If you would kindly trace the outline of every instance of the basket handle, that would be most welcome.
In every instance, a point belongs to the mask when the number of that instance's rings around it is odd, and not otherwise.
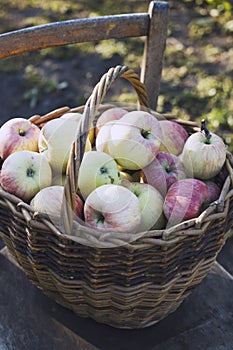
[[[93,90],[85,105],[82,119],[79,125],[78,136],[74,143],[72,145],[66,171],[66,177],[64,187],[64,196],[61,213],[61,225],[62,231],[68,234],[72,234],[73,211],[75,200],[75,196],[77,189],[78,172],[84,153],[87,136],[90,129],[93,123],[99,108],[112,84],[114,82],[119,78],[124,78],[133,86],[138,96],[139,108],[142,107],[149,108],[149,101],[144,84],[140,80],[139,76],[131,69],[126,66],[117,65],[119,66],[110,68],[102,77]]]

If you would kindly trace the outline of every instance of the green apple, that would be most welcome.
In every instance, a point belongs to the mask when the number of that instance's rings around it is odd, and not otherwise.
[[[141,216],[141,220],[136,232],[142,232],[147,231],[151,229],[161,229],[160,225],[163,225],[163,222],[161,221],[161,217],[163,213],[163,206],[164,200],[162,196],[159,191],[149,184],[136,182],[131,182],[127,180],[122,180],[121,185],[129,189],[133,193],[135,194],[139,201],[140,205]]]
[[[78,178],[78,188],[84,199],[96,188],[102,185],[107,184],[118,184],[120,180],[120,173],[117,164],[113,158],[109,155],[103,152],[99,151],[89,151],[84,154],[79,171]]]

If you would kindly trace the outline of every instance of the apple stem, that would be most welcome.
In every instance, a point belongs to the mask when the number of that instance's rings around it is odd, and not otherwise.
[[[201,131],[204,131],[206,139],[206,143],[210,143],[210,139],[212,136],[212,135],[208,129],[206,125],[206,121],[203,119],[201,122]]]
[[[19,136],[25,136],[26,133],[25,130],[21,129],[18,129],[18,132]]]
[[[146,139],[148,139],[150,134],[150,131],[142,129],[144,130],[141,131],[141,135]]]

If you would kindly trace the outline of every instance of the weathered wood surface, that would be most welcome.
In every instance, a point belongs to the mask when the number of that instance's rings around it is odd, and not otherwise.
[[[97,323],[90,319],[84,319],[76,316],[73,312],[58,305],[30,283],[23,272],[12,259],[5,247],[0,253],[0,350],[23,350],[27,349],[40,350],[68,350],[142,350],[195,350],[199,349],[218,350],[232,350],[233,338],[232,326],[233,322],[233,300],[232,296],[233,284],[233,277],[220,265],[216,263],[209,274],[205,279],[183,303],[175,312],[157,324],[144,329],[134,330],[122,330],[113,328],[106,325]],[[229,261],[232,256],[228,255]]]
[[[142,14],[135,14],[117,15],[78,19],[69,20],[61,22],[56,22],[18,30],[6,33],[0,34],[0,58],[3,58],[45,48],[77,43],[96,41],[105,39],[147,36],[149,25],[149,15],[145,13]]]
[[[163,65],[163,60],[165,49],[167,36],[168,18],[168,4],[165,2],[151,2],[149,8],[148,13],[150,17],[149,28],[148,34],[146,38],[142,63],[141,70],[141,81],[145,84],[147,91],[150,105],[151,109],[156,110],[160,87],[161,78]]]

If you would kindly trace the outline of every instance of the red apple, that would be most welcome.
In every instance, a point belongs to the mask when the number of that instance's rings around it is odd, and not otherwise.
[[[98,134],[98,133],[102,126],[111,121],[118,120],[124,115],[127,113],[128,113],[128,111],[122,108],[118,107],[113,107],[106,110],[101,114],[97,120],[95,130],[96,137]]]
[[[179,157],[173,154],[166,152],[158,152],[155,159],[150,163],[147,167],[143,168],[142,175],[143,181],[151,185],[161,192],[161,196],[165,197],[169,188],[175,181],[180,180],[186,178],[186,174],[185,174],[183,165]]]
[[[216,184],[213,180],[203,180],[203,182],[207,185],[208,189],[208,196],[206,200],[203,204],[203,208],[207,208],[209,205],[211,203],[215,201],[219,198],[221,191],[221,190],[220,186]]]
[[[203,181],[196,179],[188,178],[186,179],[178,180],[170,187],[165,198],[163,208],[165,216],[168,221],[166,226],[169,227],[180,223],[183,221],[197,217],[200,215],[203,203],[207,200],[209,193],[208,187]]]
[[[17,117],[19,118],[14,118],[4,123],[0,129],[0,157],[5,160],[8,156],[14,152],[24,150],[34,151],[37,152],[38,150],[38,140],[40,132],[39,128],[28,120],[23,118]]]
[[[181,153],[185,143],[189,135],[185,128],[176,122],[168,120],[160,120],[160,126],[162,131],[161,136],[161,140],[160,151],[163,151],[178,155]]]

